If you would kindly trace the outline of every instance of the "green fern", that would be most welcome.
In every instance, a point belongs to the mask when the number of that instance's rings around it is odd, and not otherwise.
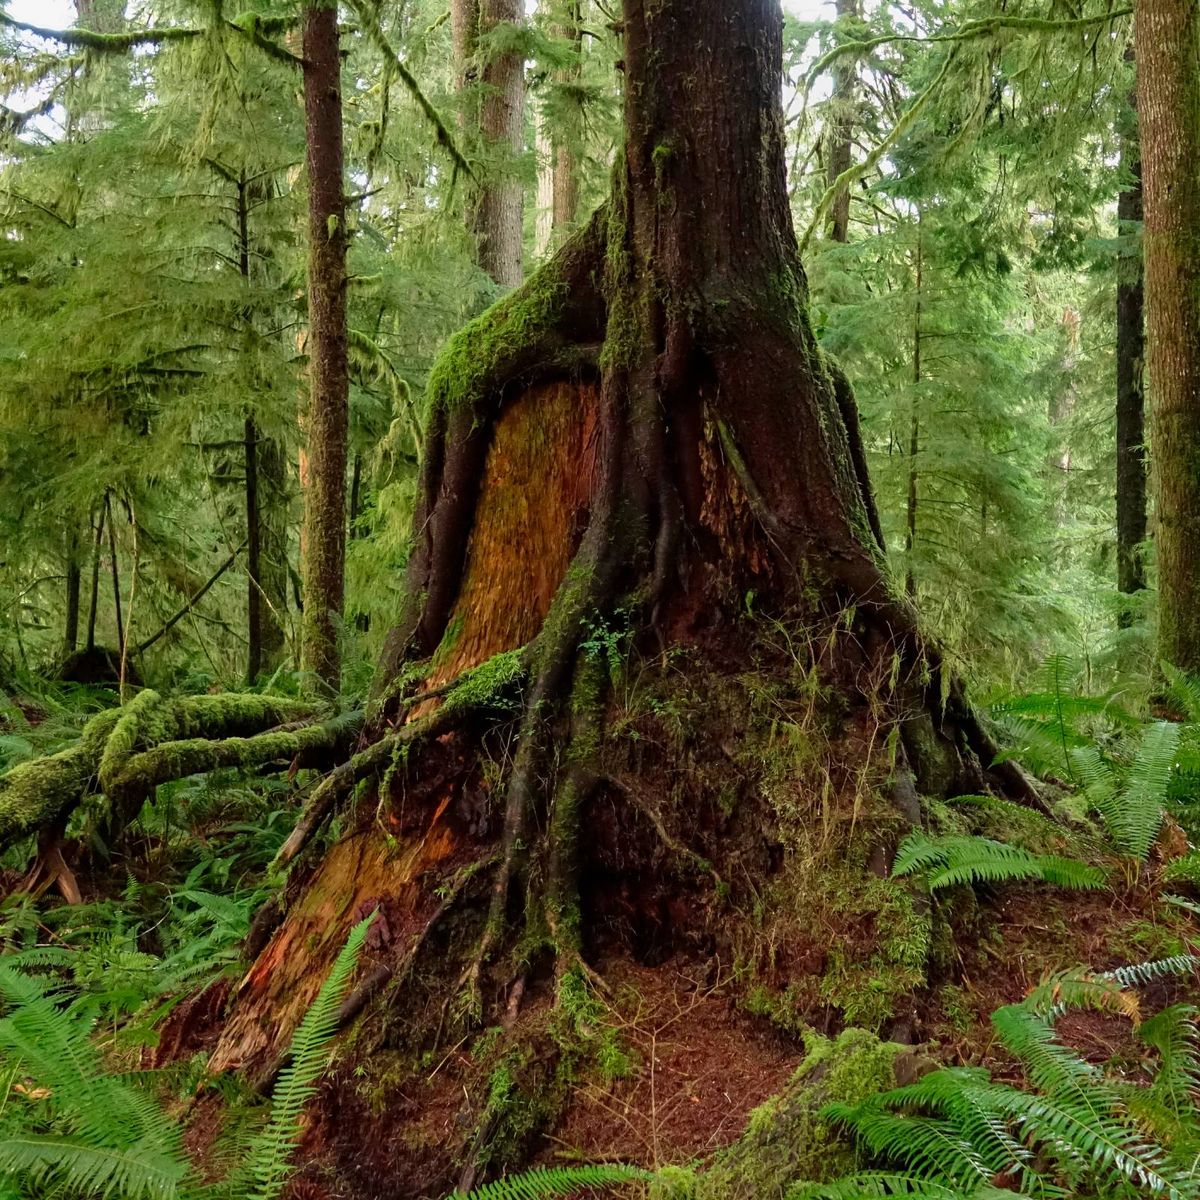
[[[295,1143],[299,1135],[304,1107],[317,1090],[317,1081],[328,1064],[329,1044],[337,1031],[341,1004],[375,914],[373,913],[353,928],[315,999],[294,1033],[289,1050],[290,1061],[281,1072],[273,1094],[271,1116],[266,1128],[252,1142],[247,1164],[238,1175],[246,1180],[248,1200],[275,1200],[281,1193],[288,1176]]]
[[[633,1166],[622,1164],[598,1164],[560,1168],[537,1168],[488,1183],[466,1194],[456,1192],[450,1200],[541,1200],[548,1197],[570,1197],[584,1189],[600,1189],[634,1181],[647,1181],[653,1178],[652,1173]]]
[[[0,1057],[32,1081],[17,1126],[0,1137],[0,1176],[40,1185],[52,1192],[133,1200],[175,1196],[189,1172],[179,1130],[153,1100],[124,1079],[106,1072],[99,1050],[91,1038],[93,1020],[82,1005],[61,1007],[41,983],[6,966],[0,968],[0,994],[11,1009],[0,1022]]]
[[[909,835],[900,846],[893,867],[893,875],[900,876],[923,873],[931,891],[962,884],[996,883],[1030,879],[1037,879],[1062,887],[1081,889],[1101,887],[1105,881],[1104,872],[1080,862],[1055,856],[1035,855],[1019,847],[978,836],[954,835],[931,838],[918,830]]]
[[[835,1200],[857,1196],[912,1195],[949,1198],[1012,1195],[1012,1191],[996,1192],[992,1182],[1002,1178],[1013,1190],[1028,1197],[1152,1195],[1188,1200],[1200,1194],[1200,1181],[1192,1168],[1200,1151],[1197,1099],[1200,1083],[1200,1040],[1193,1007],[1178,1004],[1139,1024],[1138,1034],[1159,1058],[1150,1086],[1139,1086],[1109,1075],[1057,1040],[1052,1021],[1065,1010],[1081,1004],[1122,1011],[1137,1019],[1137,1003],[1124,989],[1194,966],[1189,955],[1102,973],[1077,970],[1050,977],[1022,1003],[1003,1007],[992,1016],[1001,1045],[1020,1063],[1027,1086],[994,1081],[983,1068],[942,1068],[915,1082],[852,1105],[836,1104],[824,1109],[826,1118],[845,1125],[874,1160],[898,1169],[860,1172],[827,1186],[802,1190],[797,1194]]]
[[[915,1173],[861,1171],[851,1174],[831,1183],[798,1188],[789,1192],[787,1200],[871,1200],[875,1198],[910,1197],[914,1200],[1014,1200],[1014,1192],[987,1184],[969,1191],[934,1181]]]
[[[1188,722],[1200,725],[1200,679],[1189,676],[1164,660],[1160,666],[1166,685],[1167,694],[1174,700],[1184,714]]]

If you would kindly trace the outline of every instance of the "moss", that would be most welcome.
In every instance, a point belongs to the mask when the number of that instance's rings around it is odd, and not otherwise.
[[[894,1016],[898,1000],[913,993],[924,984],[931,945],[931,921],[926,909],[918,910],[916,899],[906,882],[864,877],[861,901],[868,911],[873,911],[877,949],[866,958],[857,957],[841,942],[831,947],[820,986],[822,998],[841,1009],[847,1022],[877,1029]]]
[[[565,316],[568,291],[552,260],[528,279],[525,284],[507,295],[461,329],[449,340],[432,367],[427,384],[427,402],[431,411],[477,406],[502,383],[510,364],[526,356],[548,337]]]
[[[807,1055],[782,1094],[753,1111],[741,1139],[717,1155],[711,1168],[695,1181],[694,1190],[675,1193],[699,1200],[782,1200],[797,1181],[829,1181],[855,1167],[852,1148],[820,1114],[833,1101],[851,1103],[896,1086],[896,1063],[905,1048],[882,1041],[867,1031],[850,1027],[833,1040],[809,1032],[806,1036]]]
[[[525,652],[523,647],[496,654],[465,674],[449,693],[443,703],[446,712],[467,711],[507,701],[506,695],[525,674]]]
[[[150,689],[145,689],[121,709],[120,716],[105,743],[99,766],[100,787],[106,792],[111,790],[118,776],[140,741],[147,740],[142,738],[142,720],[153,718],[154,710],[162,708],[162,696]],[[168,726],[159,713],[158,719],[153,722],[160,737]]]

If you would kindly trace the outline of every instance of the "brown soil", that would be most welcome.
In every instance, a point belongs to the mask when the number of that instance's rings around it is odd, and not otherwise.
[[[737,990],[714,962],[700,970],[679,962],[652,969],[627,961],[605,964],[604,976],[616,993],[610,1018],[623,1046],[637,1064],[631,1077],[610,1082],[589,1080],[576,1090],[541,1159],[546,1162],[566,1158],[628,1161],[651,1167],[703,1157],[738,1138],[752,1109],[780,1091],[803,1057],[803,1050],[761,1020],[745,1015],[736,1005]]]

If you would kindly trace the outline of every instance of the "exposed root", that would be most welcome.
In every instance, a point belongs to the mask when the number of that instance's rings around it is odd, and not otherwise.
[[[719,890],[724,891],[726,886],[710,861],[681,843],[669,833],[655,807],[636,782],[626,777],[610,776],[606,780],[617,788],[635,808],[649,820],[665,848],[675,856],[690,861],[700,870],[710,875]]]
[[[82,904],[82,896],[75,876],[62,855],[63,836],[61,827],[44,830],[39,839],[38,855],[33,865],[20,885],[19,890],[38,896],[52,886],[56,886],[66,902],[73,905]]]

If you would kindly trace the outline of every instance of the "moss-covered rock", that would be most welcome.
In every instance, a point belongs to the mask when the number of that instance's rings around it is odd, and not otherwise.
[[[910,1049],[883,1041],[868,1031],[850,1027],[833,1040],[810,1032],[806,1036],[807,1055],[782,1094],[754,1110],[740,1139],[718,1155],[709,1169],[689,1180],[679,1173],[663,1183],[662,1200],[784,1200],[796,1182],[832,1180],[855,1166],[851,1145],[820,1115],[825,1106],[833,1101],[856,1102],[897,1085],[900,1066],[900,1077],[912,1077],[902,1061],[913,1057]]]

